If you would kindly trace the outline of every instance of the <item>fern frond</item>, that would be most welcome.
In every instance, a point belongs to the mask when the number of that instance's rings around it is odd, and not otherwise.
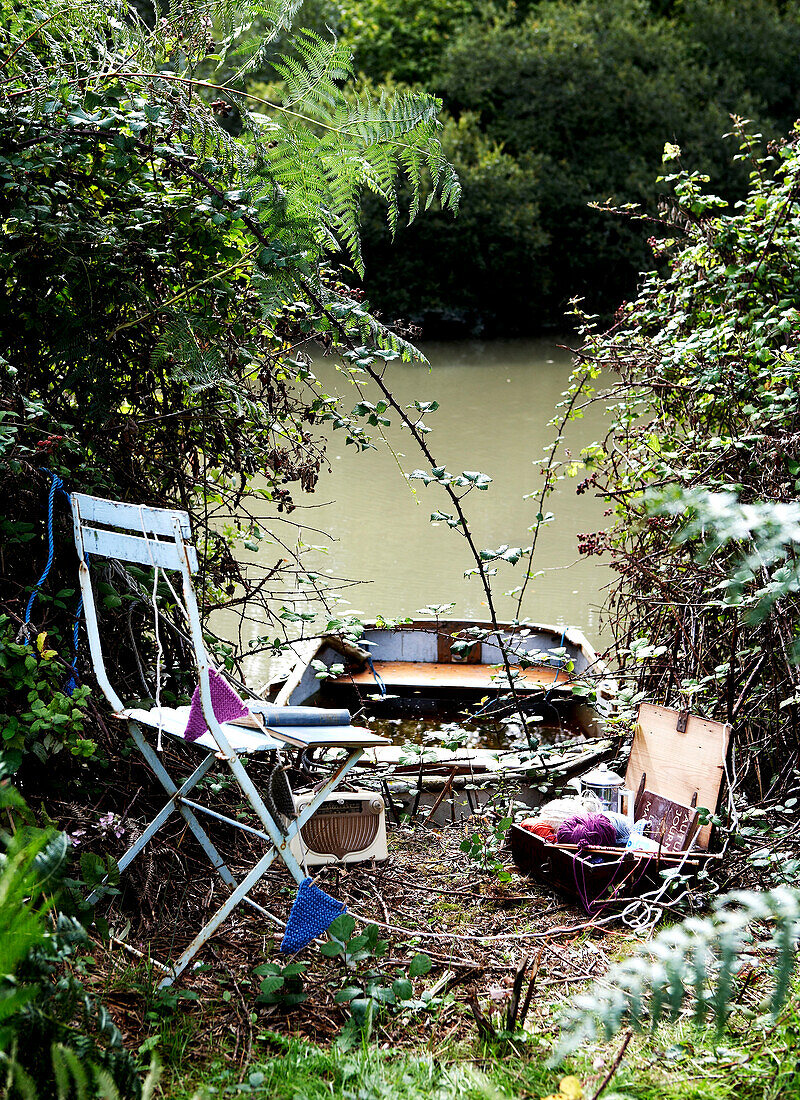
[[[204,322],[202,318],[191,318],[186,314],[177,314],[165,323],[161,337],[152,354],[153,367],[167,363],[170,375],[176,380],[187,383],[193,391],[198,392],[214,387],[224,387],[233,381],[217,343],[211,335],[203,337]]]
[[[51,1054],[58,1100],[69,1100],[73,1096],[78,1100],[89,1100],[89,1081],[86,1069],[73,1049],[61,1043],[54,1043],[51,1049]]]
[[[351,52],[335,40],[326,40],[313,30],[300,30],[291,42],[300,57],[284,56],[273,65],[284,81],[285,89],[282,105],[287,109],[302,103],[305,111],[318,110],[323,120],[331,118],[335,107],[343,101],[341,90],[336,83],[350,79],[353,73]]]
[[[654,1029],[665,1015],[675,1021],[691,997],[691,1014],[695,1024],[702,1024],[710,1014],[719,1032],[723,1029],[731,1008],[736,976],[742,964],[743,951],[751,941],[753,924],[761,923],[772,932],[766,947],[774,952],[774,983],[770,1007],[774,1017],[788,996],[800,934],[800,892],[782,886],[767,892],[748,891],[729,894],[715,902],[711,917],[691,918],[658,934],[650,943],[642,944],[635,955],[612,968],[601,983],[593,984],[586,993],[572,999],[562,1019],[562,1033],[555,1060],[559,1061],[602,1034],[609,1039],[627,1023],[640,1030],[646,1017]]]
[[[323,289],[321,296],[326,311],[337,320],[350,340],[356,345],[362,345],[361,349],[365,355],[373,353],[367,349],[375,349],[380,357],[382,352],[384,358],[399,358],[406,362],[427,362],[426,358],[416,347],[382,324],[362,305],[343,293],[336,294],[327,289]]]

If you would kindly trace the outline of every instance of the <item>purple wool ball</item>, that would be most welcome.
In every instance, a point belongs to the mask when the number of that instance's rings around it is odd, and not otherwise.
[[[587,812],[575,815],[565,820],[559,827],[557,831],[557,839],[558,843],[576,844],[582,847],[587,846],[610,847],[616,846],[617,842],[616,831],[613,823],[602,813]]]

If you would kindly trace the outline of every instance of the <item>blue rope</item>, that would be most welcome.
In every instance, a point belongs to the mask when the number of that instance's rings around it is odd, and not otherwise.
[[[63,481],[59,476],[46,468],[42,468],[42,472],[47,473],[51,478],[48,502],[48,558],[43,572],[33,589],[27,605],[22,630],[26,644],[30,647],[30,618],[35,601],[50,572],[54,557],[54,501],[56,492],[61,492],[69,500],[68,494],[63,488]],[[65,684],[65,692],[71,696],[78,684],[77,659],[79,636],[79,626],[83,608],[83,600],[81,595],[74,616],[73,639],[73,658],[70,664],[71,674]]]
[[[80,621],[83,609],[83,598],[81,593],[74,616],[73,637],[73,657],[70,664],[71,670],[71,674],[68,678],[65,684],[65,692],[71,697],[78,684],[77,659],[79,643],[79,631]]]
[[[54,554],[53,520],[54,504],[54,498],[57,490],[62,489],[63,483],[60,477],[50,471],[44,471],[50,474],[51,480],[48,503],[48,559],[43,573],[34,587],[27,605],[23,627],[26,643],[30,646],[29,631],[32,608],[41,588],[48,576],[52,565]]]
[[[550,687],[545,694],[544,701],[548,702],[551,694],[556,684],[560,668],[556,667],[556,675]],[[566,631],[563,630],[560,642],[558,648],[564,648],[565,635]],[[561,655],[559,660],[563,660],[563,655]]]
[[[370,669],[378,687],[381,695],[385,697],[387,693],[384,681],[382,679],[375,669],[372,658],[369,654],[366,658],[367,664]]]

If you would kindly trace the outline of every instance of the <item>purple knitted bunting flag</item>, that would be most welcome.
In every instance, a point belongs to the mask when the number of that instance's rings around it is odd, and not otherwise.
[[[209,682],[211,698],[214,715],[220,723],[234,720],[249,715],[248,709],[240,697],[216,670],[209,669]],[[188,741],[195,741],[209,730],[203,713],[199,684],[193,693],[188,721],[184,733],[184,738]]]

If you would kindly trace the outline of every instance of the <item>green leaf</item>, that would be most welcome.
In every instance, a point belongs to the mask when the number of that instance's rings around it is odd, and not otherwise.
[[[399,1000],[411,1000],[413,993],[412,982],[405,978],[398,978],[393,982],[392,989],[395,997]]]
[[[411,979],[428,974],[432,967],[432,961],[427,954],[421,953],[417,953],[413,958],[409,967],[409,975]]]
[[[355,919],[349,913],[342,913],[334,919],[328,928],[328,935],[333,939],[343,942],[348,941],[351,937],[356,925]]]

